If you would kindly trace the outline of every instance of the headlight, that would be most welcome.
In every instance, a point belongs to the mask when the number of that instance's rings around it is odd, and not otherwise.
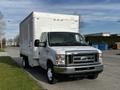
[[[103,57],[102,53],[98,53],[98,58],[100,63],[102,64],[103,63],[102,60],[102,55]]]
[[[62,65],[66,64],[65,63],[65,55],[63,54],[57,54],[56,57],[56,63]]]
[[[102,58],[102,53],[97,54],[99,55],[99,58]]]

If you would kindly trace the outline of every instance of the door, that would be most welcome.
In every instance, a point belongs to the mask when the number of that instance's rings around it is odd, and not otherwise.
[[[39,62],[41,67],[45,69],[46,68],[47,54],[47,48],[48,48],[46,44],[46,47],[40,47],[39,50]],[[47,43],[47,33],[42,33],[41,35],[40,42],[44,42]]]

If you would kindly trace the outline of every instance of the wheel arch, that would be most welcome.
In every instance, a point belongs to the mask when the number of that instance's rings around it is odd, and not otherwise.
[[[50,65],[54,65],[51,59],[47,59],[47,63],[46,66]]]

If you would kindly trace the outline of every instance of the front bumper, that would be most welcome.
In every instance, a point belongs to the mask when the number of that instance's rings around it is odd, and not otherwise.
[[[54,66],[54,72],[60,74],[76,74],[89,73],[99,73],[103,71],[103,65],[101,64],[97,65],[93,65],[87,66],[78,66],[66,67]]]

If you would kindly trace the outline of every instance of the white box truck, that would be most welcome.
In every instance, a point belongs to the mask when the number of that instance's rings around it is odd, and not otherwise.
[[[79,23],[80,25],[80,19],[78,15],[72,15],[56,14],[46,13],[36,12],[32,12],[31,14],[20,23],[20,55],[23,59],[22,58],[22,63],[24,67],[28,67],[41,66],[44,70],[45,68],[47,77],[49,83],[54,83],[56,74],[74,75],[75,74],[84,75],[91,79],[95,79],[97,78],[99,73],[103,71],[102,55],[101,51],[97,49],[87,45],[86,44],[84,37],[81,35],[79,30],[80,28]]]

